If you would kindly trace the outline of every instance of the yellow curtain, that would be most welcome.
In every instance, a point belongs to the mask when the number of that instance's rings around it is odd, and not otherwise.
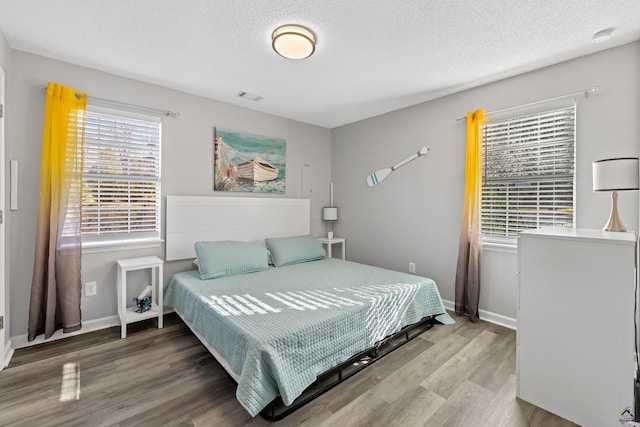
[[[460,234],[459,250],[456,275],[455,290],[455,308],[456,314],[468,316],[471,321],[479,321],[478,306],[480,291],[481,235],[480,224],[481,191],[482,179],[481,127],[484,122],[484,110],[480,109],[475,112],[469,112],[467,116],[467,139],[465,177],[466,175],[463,213]]]
[[[80,302],[81,298],[81,251],[80,218],[84,119],[86,108],[86,95],[68,87],[49,82],[46,93],[40,176],[39,201],[37,217],[35,255],[28,323],[28,340],[32,341],[43,332],[48,339],[58,328],[68,333],[81,328]]]

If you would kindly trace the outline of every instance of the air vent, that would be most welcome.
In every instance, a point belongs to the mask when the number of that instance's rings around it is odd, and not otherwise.
[[[243,91],[239,91],[236,95],[237,96],[244,99],[252,101],[259,101],[264,98],[262,96]]]

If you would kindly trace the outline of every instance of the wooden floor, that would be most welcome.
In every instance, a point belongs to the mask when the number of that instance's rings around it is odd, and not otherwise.
[[[0,426],[15,426],[263,426],[271,424],[258,417],[252,420],[235,399],[235,384],[176,315],[166,315],[164,329],[158,330],[152,320],[130,325],[127,339],[119,339],[120,327],[73,337],[16,351],[8,368],[0,373]],[[456,325],[438,325],[300,410],[274,425],[281,426],[510,426],[570,426],[574,424],[515,398],[515,332],[486,322],[471,323],[464,317],[455,317]]]

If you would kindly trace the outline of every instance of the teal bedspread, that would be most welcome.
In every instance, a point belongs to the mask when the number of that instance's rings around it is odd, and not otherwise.
[[[436,315],[436,319],[444,324],[455,323],[445,311],[436,284],[430,279],[351,262],[329,258],[322,260],[275,268],[259,272],[201,281],[196,270],[175,274],[170,281],[164,301],[169,306],[174,307],[200,336],[226,359],[234,373],[239,376],[236,398],[253,417],[279,394],[287,406],[312,383],[319,374],[337,365],[357,353],[376,344],[379,340],[428,315]]]

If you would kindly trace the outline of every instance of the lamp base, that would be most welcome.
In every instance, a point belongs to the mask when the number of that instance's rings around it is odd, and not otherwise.
[[[618,196],[617,191],[612,191],[612,208],[609,219],[607,223],[603,229],[604,231],[619,232],[626,232],[626,229],[623,224],[619,216],[617,206],[617,200]]]

